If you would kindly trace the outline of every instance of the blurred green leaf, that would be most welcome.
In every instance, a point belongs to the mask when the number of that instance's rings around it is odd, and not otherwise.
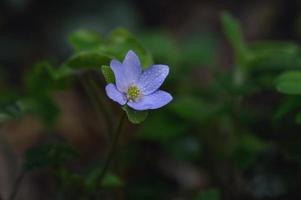
[[[189,68],[189,66],[196,67],[194,66],[205,65],[209,65],[214,63],[215,59],[215,54],[217,50],[217,43],[216,38],[213,33],[199,33],[197,34],[191,35],[186,39],[182,42],[182,48],[181,56],[183,57],[183,61],[186,65],[185,68]]]
[[[46,69],[53,67],[47,62],[40,62],[33,66],[33,67],[27,74],[25,78],[25,83],[27,92],[32,96],[42,96],[46,94],[55,87],[54,81],[51,78],[47,70]]]
[[[101,172],[101,169],[98,168],[94,170],[91,170],[89,174],[86,178],[85,183],[86,186],[89,191],[98,190],[97,187],[100,185],[96,182],[99,180],[99,176]],[[101,185],[104,187],[120,187],[124,185],[123,181],[116,175],[110,172],[108,172],[104,177]]]
[[[290,70],[301,69],[301,64],[300,49],[298,45],[294,43],[290,42],[278,41],[261,41],[259,42],[253,43],[250,47],[251,56],[248,62],[248,67],[249,65],[250,70],[257,72],[276,72],[282,70]]]
[[[115,77],[113,72],[109,66],[103,65],[102,64],[101,70],[107,84],[110,83],[115,83]]]
[[[223,27],[224,32],[227,38],[233,47],[235,52],[236,62],[236,63],[243,66],[248,58],[248,49],[243,37],[243,35],[238,21],[232,16],[229,13],[225,12],[224,12],[221,17],[221,19]]]
[[[279,120],[283,118],[292,111],[299,109],[300,109],[301,106],[300,101],[300,97],[298,96],[293,96],[289,95],[291,96],[285,96],[284,98],[277,109],[274,113],[274,118],[277,120]]]
[[[0,123],[1,123],[11,120],[12,118],[9,114],[1,112],[0,115]]]
[[[0,102],[0,123],[3,123],[8,121],[14,119],[21,117],[25,112],[25,111],[22,106],[22,104],[20,100],[12,100],[8,102],[7,103],[7,100],[3,102]]]
[[[107,173],[102,182],[102,186],[107,187],[119,187],[123,186],[123,181],[117,176],[111,173]]]
[[[107,54],[100,51],[82,51],[78,53],[77,53],[68,59],[64,64],[68,66],[73,69],[80,69],[84,70],[93,69],[97,70],[103,65],[108,65],[112,57]]]
[[[103,42],[100,36],[100,34],[94,31],[84,30],[78,30],[70,35],[69,37],[69,41],[70,43],[76,51],[87,50],[92,50],[98,48],[102,43]]]
[[[215,189],[210,189],[203,191],[194,199],[197,200],[220,200],[220,195],[219,190]]]
[[[279,92],[286,94],[294,94],[296,95],[301,94],[301,71],[289,71],[280,75],[276,81],[276,87]]]
[[[182,134],[187,128],[186,124],[180,123],[179,123],[173,120],[167,115],[161,114],[163,113],[155,114],[155,113],[147,118],[149,119],[145,121],[137,136],[140,138],[156,141],[167,141]]]
[[[149,49],[151,53],[154,57],[155,58],[159,60],[164,60],[168,63],[170,64],[174,64],[178,62],[182,57],[180,53],[180,48],[176,41],[172,38],[172,36],[165,32],[161,31],[149,31],[141,34],[139,36],[141,43]]]
[[[217,105],[207,102],[200,98],[190,95],[181,95],[183,96],[178,96],[170,106],[170,109],[177,115],[183,119],[188,120],[194,122],[205,122],[215,116],[215,114],[218,109]]]
[[[295,117],[295,122],[300,125],[301,123],[301,112],[298,112],[296,116]]]
[[[62,79],[68,76],[76,74],[75,70],[73,70],[69,67],[67,65],[63,65],[58,68],[54,68],[48,65],[49,66],[45,66],[45,67],[49,74],[51,78],[55,81],[61,80]]]
[[[62,144],[56,144],[52,145],[43,145],[31,148],[27,150],[26,154],[26,158],[24,166],[26,170],[33,170],[44,167],[48,166],[52,166],[55,167],[64,164],[66,161],[77,158],[78,156],[77,152],[70,145]]]
[[[266,148],[266,144],[253,134],[241,134],[238,139],[237,144],[235,147],[235,151],[233,153],[233,161],[242,169],[247,169],[255,160],[257,155],[261,152]]]
[[[143,47],[137,39],[126,30],[121,28],[112,31],[107,40],[106,46],[102,49],[110,55],[112,55],[119,60],[123,60],[125,55],[129,50],[133,50],[139,56],[141,63],[144,68],[148,67],[153,64],[152,56],[151,56],[150,52]]]
[[[22,102],[21,102],[24,109],[27,113],[31,113],[40,118],[44,123],[44,125],[49,126],[53,125],[57,118],[59,114],[59,110],[57,106],[53,100],[48,96],[40,96],[42,97],[28,98],[22,99]]]
[[[134,124],[138,124],[143,122],[147,117],[148,115],[148,111],[138,111],[134,110],[126,105],[121,108],[126,112],[126,113],[129,120],[131,122]]]

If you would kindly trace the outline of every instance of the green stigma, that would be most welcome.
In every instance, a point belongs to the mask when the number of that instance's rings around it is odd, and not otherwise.
[[[135,101],[139,98],[141,94],[139,89],[137,88],[139,87],[132,85],[134,86],[130,86],[127,91],[127,97],[129,101]]]

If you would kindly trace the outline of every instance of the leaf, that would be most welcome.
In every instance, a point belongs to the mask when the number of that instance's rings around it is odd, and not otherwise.
[[[243,37],[243,35],[239,24],[237,20],[228,13],[226,12],[222,14],[221,19],[223,27],[224,32],[227,38],[233,47],[235,52],[236,60],[240,65],[245,63],[248,55],[248,49]]]
[[[54,88],[54,82],[51,78],[50,75],[46,69],[53,67],[47,62],[41,62],[36,64],[35,64],[33,68],[29,71],[25,78],[25,83],[27,92],[32,96],[42,96],[46,94],[51,90]]]
[[[58,68],[54,68],[50,66],[45,66],[45,67],[52,79],[56,81],[64,78],[71,75],[75,74],[76,72],[66,65],[63,65]]]
[[[195,200],[219,200],[220,198],[220,194],[218,190],[216,189],[207,189],[209,190],[202,191]]]
[[[107,84],[111,83],[115,83],[115,77],[113,72],[109,66],[103,65],[102,64],[101,70]]]
[[[184,57],[180,52],[180,48],[181,49],[177,43],[177,41],[167,33],[166,32],[156,31],[148,31],[141,34],[139,34],[139,40],[143,45],[147,47],[153,56],[155,58],[159,60],[164,60],[171,65],[175,65],[173,64],[180,62],[178,61]]]
[[[276,87],[279,92],[286,94],[294,94],[296,95],[301,94],[301,71],[289,71],[280,75],[276,81]]]
[[[126,105],[121,108],[126,112],[126,113],[129,120],[131,122],[134,124],[138,124],[143,122],[147,117],[148,115],[148,111],[138,111],[134,110]]]
[[[20,103],[22,108],[23,112],[28,113],[30,113],[38,117],[43,121],[44,125],[49,126],[53,125],[57,118],[59,114],[59,109],[51,97],[47,95],[43,96],[31,97],[29,97],[21,99]]]
[[[148,67],[153,64],[152,56],[151,55],[140,43],[137,39],[126,30],[121,28],[120,28],[113,31],[112,32],[109,36],[107,40],[106,46],[103,50],[109,54],[110,55],[112,55],[119,60],[123,60],[125,55],[129,50],[133,50],[139,57],[142,65],[144,68]]]
[[[216,59],[215,57],[217,49],[217,43],[216,38],[215,38],[213,33],[197,33],[199,34],[194,34],[189,36],[189,38],[188,38],[182,42],[182,51],[181,55],[183,58],[184,63],[186,63],[186,64],[185,68],[189,68],[189,66],[195,66],[199,67],[199,65],[209,65],[213,64]]]
[[[215,105],[204,100],[191,95],[181,95],[183,96],[178,96],[170,106],[171,109],[175,114],[183,119],[193,122],[204,123],[213,118],[218,108],[217,105]]]
[[[296,124],[299,124],[300,126],[301,122],[301,112],[298,112],[296,116],[295,115],[295,120]]]
[[[85,185],[89,191],[93,191],[97,190],[97,187],[99,187],[98,180],[99,180],[99,176],[101,172],[102,169],[98,168],[97,169],[91,170],[87,177],[86,175],[85,181]],[[101,186],[106,187],[119,187],[123,186],[123,181],[116,175],[110,172],[107,172],[102,181]]]
[[[154,141],[168,141],[186,132],[184,131],[188,129],[185,123],[177,123],[179,122],[173,120],[167,115],[165,115],[161,113],[154,113],[153,115],[149,117],[147,121],[144,122],[142,127],[139,131],[138,135],[136,135],[140,138],[146,139]]]
[[[274,113],[274,119],[277,120],[284,119],[284,117],[288,117],[287,116],[291,111],[296,110],[298,109],[299,111],[301,105],[300,104],[300,99],[299,97],[294,95],[295,96],[285,96],[280,104]]]
[[[247,169],[255,160],[257,155],[265,149],[266,145],[265,143],[253,134],[241,134],[238,139],[238,142],[233,153],[233,161],[242,169]]]
[[[43,145],[31,148],[32,149],[27,150],[26,155],[26,160],[24,165],[25,169],[29,170],[33,170],[44,167],[49,166],[55,166],[60,165],[71,159],[77,158],[78,154],[77,153],[70,145],[62,144],[53,144],[51,145]]]
[[[102,186],[107,187],[119,187],[123,186],[123,183],[121,179],[117,176],[111,173],[107,173],[102,181]]]
[[[90,69],[94,69],[98,70],[102,65],[108,65],[112,57],[111,57],[107,54],[100,51],[83,51],[78,53],[77,53],[67,60],[64,64],[68,66],[73,69],[81,69],[85,70]]]
[[[13,99],[9,100],[9,99],[2,102],[0,102],[0,123],[3,123],[8,121],[11,120],[18,118],[22,116],[26,113],[26,111],[23,107],[22,105],[22,101],[19,99]],[[5,101],[9,101],[10,102],[5,102]]]
[[[69,36],[69,41],[70,43],[76,51],[87,50],[92,50],[98,48],[102,43],[103,42],[100,36],[100,34],[94,31],[92,31],[81,29],[83,30],[79,30],[73,33]]]
[[[1,123],[11,120],[12,118],[9,114],[5,113],[0,113],[0,123]]]
[[[276,72],[282,70],[292,70],[301,69],[300,49],[298,45],[294,43],[290,42],[274,41],[261,41],[259,42],[253,43],[250,47],[251,56],[248,62],[248,65],[252,71],[259,72]]]

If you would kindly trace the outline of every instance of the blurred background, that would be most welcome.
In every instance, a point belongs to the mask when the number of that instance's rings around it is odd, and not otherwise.
[[[59,0],[0,0],[0,188],[0,199],[6,200],[16,184],[15,180],[21,177],[20,186],[16,199],[96,199],[97,187],[95,179],[103,162],[108,146],[108,131],[114,129],[122,112],[118,105],[110,101],[104,93],[105,81],[99,69],[84,75],[96,83],[92,93],[98,97],[103,107],[98,110],[84,81],[78,79],[63,81],[57,88],[37,66],[47,63],[57,69],[80,45],[80,38],[89,38],[91,33],[99,35],[101,41],[109,35],[112,30],[122,27],[129,31],[151,54],[155,63],[170,65],[170,74],[162,87],[173,95],[174,100],[164,108],[150,112],[148,118],[138,126],[127,122],[123,129],[116,157],[102,189],[103,199],[184,200],[231,200],[235,199],[266,200],[301,199],[300,187],[301,183],[301,100],[298,92],[288,95],[280,92],[283,85],[276,85],[280,75],[292,69],[294,79],[301,67],[301,53],[299,44],[301,37],[301,3],[293,0],[259,0],[255,1],[191,0],[182,1],[162,0],[143,1],[135,0]],[[35,108],[30,112],[22,113],[28,103]],[[289,86],[295,86],[294,82],[288,82]],[[25,99],[27,104],[19,103]]]

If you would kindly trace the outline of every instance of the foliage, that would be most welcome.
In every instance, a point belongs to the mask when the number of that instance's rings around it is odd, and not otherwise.
[[[126,199],[173,199],[177,198],[203,200],[218,200],[225,196],[235,200],[234,190],[239,195],[248,195],[258,199],[263,198],[256,195],[266,187],[272,187],[268,199],[284,199],[297,187],[301,180],[294,180],[292,173],[280,171],[278,166],[300,172],[300,155],[301,93],[301,62],[300,46],[293,42],[268,40],[264,41],[247,42],[238,20],[229,13],[222,13],[221,24],[226,41],[233,52],[233,63],[228,70],[221,70],[218,51],[222,46],[221,36],[208,32],[176,37],[162,31],[147,31],[133,35],[125,29],[118,28],[106,36],[102,36],[97,32],[83,29],[70,34],[69,42],[73,50],[72,54],[59,64],[48,61],[39,62],[28,71],[23,78],[24,84],[22,88],[4,90],[0,98],[0,122],[3,126],[26,116],[33,116],[43,124],[43,130],[51,139],[60,132],[55,130],[57,123],[64,111],[57,103],[54,94],[59,91],[76,91],[80,95],[83,88],[90,98],[82,101],[85,106],[90,105],[97,116],[87,117],[90,123],[101,127],[106,124],[108,136],[99,131],[102,138],[107,139],[103,144],[110,144],[114,130],[117,126],[118,112],[125,112],[132,126],[125,126],[119,153],[111,170],[100,182],[101,168],[104,164],[103,155],[92,155],[93,159],[82,156],[69,142],[37,145],[27,150],[23,167],[27,171],[42,170],[48,169],[54,177],[59,191],[55,199],[96,199],[100,195],[114,199],[117,194],[122,193]],[[144,68],[150,66],[154,60],[170,65],[170,75],[165,86],[175,98],[170,105],[155,112],[137,111],[125,106],[118,110],[104,98],[104,88],[106,84],[115,82],[115,77],[109,66],[112,59],[122,60],[128,50],[133,50],[139,55]],[[98,145],[96,151],[100,153],[105,152],[106,145]],[[273,163],[273,170],[269,171],[270,165],[262,161]],[[281,188],[281,193],[274,192],[274,188]],[[265,179],[256,184],[259,178]],[[272,177],[274,181],[265,181]]]

